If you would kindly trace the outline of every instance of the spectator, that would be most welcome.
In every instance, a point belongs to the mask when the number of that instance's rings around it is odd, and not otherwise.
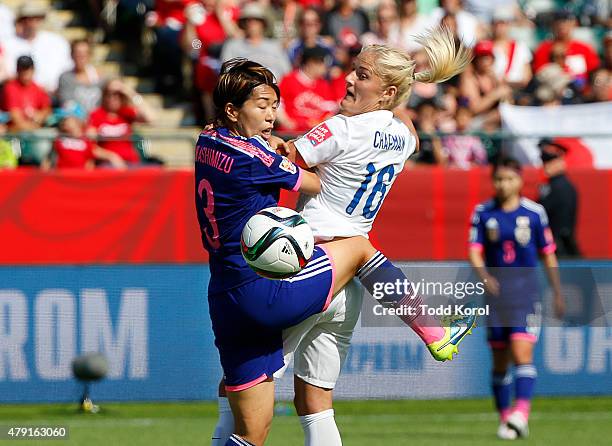
[[[0,4],[0,42],[2,42],[9,38],[13,37],[15,34],[15,19],[13,11],[10,8],[3,4]]]
[[[91,56],[91,47],[87,40],[83,39],[74,41],[71,46],[71,54],[74,64],[74,68],[64,73],[60,76],[57,95],[61,106],[63,107],[69,104],[77,104],[88,114],[94,109],[99,106],[102,92],[102,81],[97,70],[90,62]]]
[[[221,50],[224,42],[229,38],[237,38],[241,34],[236,24],[240,12],[238,8],[231,6],[224,0],[201,0],[190,4],[185,11],[186,21],[182,37],[183,48],[186,54],[191,54],[195,51],[194,85],[198,96],[197,100],[196,115],[199,121],[210,121],[214,116],[214,105],[212,99],[212,93],[217,80],[217,74],[221,64]]]
[[[445,160],[444,163],[450,167],[456,167],[462,169],[468,169],[472,166],[477,165],[483,165],[487,164],[487,152],[480,138],[472,135],[451,135],[442,138],[443,154]],[[462,133],[470,130],[473,116],[471,110],[467,107],[461,106],[457,109],[456,120],[456,131]]]
[[[426,135],[421,135],[419,151],[413,159],[414,162],[425,164],[444,164],[445,158],[440,138],[436,135],[439,110],[438,105],[434,100],[425,100],[420,102],[416,108],[417,117],[415,122],[415,126],[418,131]]]
[[[337,0],[336,4],[332,11],[326,15],[324,22],[323,34],[331,36],[336,42],[341,42],[348,47],[358,44],[360,36],[369,31],[369,21],[367,15],[361,8],[355,7],[355,2],[352,0]]]
[[[1,44],[0,46],[0,84],[4,83],[6,80],[10,78],[10,74],[6,63],[6,58],[3,50]]]
[[[142,97],[138,95],[120,80],[116,79],[107,82],[103,90],[101,106],[92,112],[89,119],[89,125],[90,133],[98,138],[98,146],[116,154],[129,164],[135,164],[141,161],[139,154],[132,140],[133,136],[132,124],[136,122],[142,122],[146,123],[152,121],[152,114]]]
[[[368,32],[362,35],[360,39],[363,46],[375,44],[386,45],[397,48],[402,48],[403,44],[400,35],[399,19],[397,9],[395,4],[381,3],[377,9],[376,18],[376,25],[375,32]]]
[[[608,31],[604,38],[603,43],[603,54],[604,58],[603,62],[603,66],[612,76],[612,31]]]
[[[425,15],[418,13],[417,0],[401,0],[399,8],[400,24],[400,38],[402,43],[401,48],[411,53],[418,51],[422,46],[415,41],[415,37],[425,32],[429,27],[430,20]]]
[[[577,93],[572,87],[572,80],[570,75],[564,71],[562,67],[553,63],[551,63],[541,68],[535,77],[535,89],[534,93],[535,97],[535,105],[544,106],[556,106],[565,103],[577,103]]]
[[[61,119],[59,124],[60,136],[54,141],[53,150],[48,158],[42,163],[41,168],[46,170],[53,166],[60,169],[66,168],[87,169],[91,169],[95,167],[95,161],[98,160],[105,162],[116,168],[124,168],[127,166],[124,160],[115,153],[104,149],[98,146],[90,139],[85,136],[85,124],[77,115],[67,112]]]
[[[547,64],[554,61],[553,56],[559,60],[566,72],[568,72],[582,91],[588,84],[588,75],[598,67],[600,63],[599,58],[594,50],[587,44],[573,39],[572,35],[575,25],[575,17],[564,9],[555,13],[553,23],[553,39],[542,42],[535,52],[534,57],[534,72],[536,73],[540,70]]]
[[[279,85],[282,99],[281,107],[279,111],[279,130],[298,132],[303,132],[308,130],[336,113],[338,109],[338,104],[334,99],[334,92],[330,82],[325,79],[327,72],[327,66],[325,60],[328,54],[326,49],[321,47],[306,48],[303,53],[300,68],[293,71],[283,78]]]
[[[276,40],[265,38],[265,33],[267,26],[267,22],[263,8],[258,3],[248,3],[243,8],[240,15],[239,25],[243,29],[245,34],[244,38],[233,38],[226,42],[221,53],[221,59],[223,62],[236,57],[244,57],[259,63],[268,68],[274,75],[277,79],[281,79],[284,75],[290,71],[291,67],[289,60],[280,43]]]
[[[523,88],[528,84],[532,77],[531,64],[532,57],[531,52],[527,46],[522,42],[511,39],[509,35],[510,25],[515,19],[515,9],[502,9],[495,10],[493,14],[494,71],[498,78],[504,81],[513,88]]]
[[[454,16],[457,24],[457,35],[466,46],[473,47],[482,33],[478,21],[475,16],[464,10],[462,6],[462,0],[440,0],[440,6],[433,11],[431,16],[432,22],[431,26],[436,26],[442,23],[443,18],[448,15]]]
[[[3,109],[9,113],[10,117],[9,126],[10,130],[18,132],[25,131],[32,131],[42,127],[51,113],[51,101],[49,95],[34,80],[35,76],[34,63],[30,56],[22,56],[17,59],[16,67],[17,77],[7,82],[4,87],[3,96]]]
[[[178,94],[183,88],[182,57],[179,35],[185,23],[185,16],[184,11],[190,0],[156,0],[154,10],[147,13],[145,17],[145,25],[154,31],[155,39],[152,54],[152,64],[156,92],[163,94]]]
[[[258,2],[265,8],[267,16],[267,21],[270,25],[268,32],[269,36],[278,40],[285,46],[287,45],[290,40],[296,37],[297,33],[297,22],[302,10],[299,2],[294,0],[259,0]]]
[[[69,44],[62,36],[41,29],[46,15],[46,9],[34,1],[27,1],[18,9],[16,35],[4,41],[3,48],[5,52],[6,62],[10,70],[14,69],[17,59],[23,55],[30,55],[36,64],[35,81],[50,93],[56,92],[60,75],[72,67]]]
[[[307,8],[300,14],[298,22],[298,37],[289,43],[287,50],[291,64],[297,68],[300,64],[300,59],[303,52],[306,48],[312,48],[316,46],[325,48],[329,55],[328,65],[332,63],[334,49],[332,40],[321,36],[321,32],[322,26],[320,14],[315,8]]]
[[[592,80],[589,98],[588,96],[589,102],[601,102],[612,101],[612,79],[610,71],[605,69],[597,69],[592,76]]]
[[[510,11],[514,14],[518,9],[517,0],[465,0],[464,5],[466,10],[473,14],[480,22],[487,25],[494,21],[496,12],[503,10]]]
[[[551,230],[557,246],[557,255],[562,256],[580,256],[575,236],[575,231],[578,200],[576,189],[565,174],[566,169],[565,156],[567,149],[563,146],[550,139],[542,139],[539,144],[544,171],[549,182],[541,187],[539,201],[544,207],[548,216]]]
[[[499,127],[500,121],[498,106],[501,101],[512,99],[512,89],[503,81],[498,78],[494,70],[494,53],[492,41],[486,40],[478,43],[474,48],[474,59],[472,63],[461,76],[460,84],[461,96],[467,100],[467,105],[472,113],[478,116],[482,122],[481,127],[489,129],[495,129]]]

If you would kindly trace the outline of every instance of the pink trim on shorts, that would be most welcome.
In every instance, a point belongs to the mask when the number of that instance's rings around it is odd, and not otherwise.
[[[302,184],[303,178],[303,173],[304,173],[302,168],[298,167],[299,175],[295,185],[292,190],[293,192],[297,192],[300,188]]]
[[[267,374],[264,373],[259,377],[247,383],[235,386],[225,386],[225,390],[235,392],[246,390],[264,381],[268,378]]]
[[[551,244],[546,246],[539,251],[543,254],[550,254],[555,252],[556,250],[556,244],[554,243]]]
[[[510,336],[510,340],[522,340],[527,341],[532,343],[536,343],[537,341],[537,336],[527,333],[520,332],[516,333],[512,333]]]
[[[483,244],[476,242],[471,242],[470,244],[469,242],[469,247],[472,248],[476,249],[480,252],[483,252],[484,248]]]
[[[323,245],[318,245],[325,253],[329,259],[331,265],[332,271],[332,278],[329,292],[324,305],[322,311],[325,311],[329,306],[331,302],[333,296],[333,292],[336,278],[336,267],[333,258],[326,247]]]
[[[507,346],[507,342],[505,341],[489,341],[488,343],[492,349],[505,349]]]

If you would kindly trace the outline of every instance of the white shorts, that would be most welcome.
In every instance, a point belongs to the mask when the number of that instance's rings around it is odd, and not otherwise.
[[[315,386],[330,389],[334,388],[347,355],[354,328],[359,318],[363,296],[363,287],[354,279],[334,297],[327,311],[312,316],[298,324],[283,331],[283,345],[285,366],[273,375],[277,378],[282,377],[292,360],[294,360],[294,374],[306,382]]]

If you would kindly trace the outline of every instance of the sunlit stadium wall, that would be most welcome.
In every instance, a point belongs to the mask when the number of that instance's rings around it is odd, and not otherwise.
[[[221,372],[213,340],[205,293],[209,273],[207,265],[117,265],[113,266],[76,266],[0,267],[0,402],[75,401],[83,390],[71,377],[71,361],[78,353],[101,351],[109,360],[110,366],[108,378],[93,386],[93,396],[100,400],[205,400],[215,398]],[[335,396],[346,399],[383,398],[457,398],[487,396],[489,392],[489,354],[485,342],[485,328],[480,328],[463,346],[456,362],[440,364],[431,359],[419,340],[406,328],[388,328],[362,327],[359,323]],[[544,327],[537,349],[538,393],[548,395],[612,394],[612,330],[604,327],[569,327]],[[291,398],[291,371],[278,384],[280,398]],[[601,284],[602,290],[612,290],[612,276],[609,283]]]

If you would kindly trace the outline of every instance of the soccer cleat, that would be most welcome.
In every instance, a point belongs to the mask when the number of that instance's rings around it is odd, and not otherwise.
[[[454,354],[458,353],[458,346],[465,336],[470,335],[476,324],[476,315],[454,315],[441,318],[441,324],[445,332],[444,336],[439,340],[426,345],[434,359],[441,361],[452,360]]]
[[[497,437],[502,440],[514,440],[518,438],[518,434],[517,433],[514,429],[509,428],[506,423],[501,423],[498,428],[497,433]]]
[[[508,427],[516,432],[519,437],[526,438],[529,436],[529,432],[528,421],[524,414],[518,411],[514,411],[508,418],[507,423]]]

